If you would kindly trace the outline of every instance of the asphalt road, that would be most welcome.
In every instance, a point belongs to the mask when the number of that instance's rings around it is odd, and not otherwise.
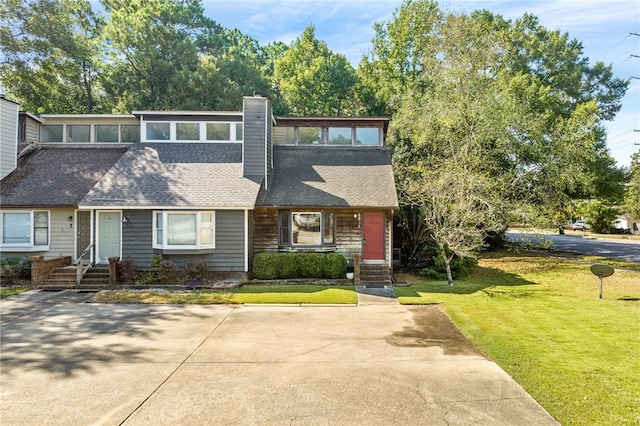
[[[554,243],[551,248],[561,251],[569,252],[588,255],[592,255],[640,263],[640,242],[634,241],[608,240],[596,239],[582,236],[580,232],[566,231],[567,235],[549,234],[539,234],[516,231],[507,231],[507,239],[512,242],[526,242],[530,243],[539,242],[543,240],[550,240]]]

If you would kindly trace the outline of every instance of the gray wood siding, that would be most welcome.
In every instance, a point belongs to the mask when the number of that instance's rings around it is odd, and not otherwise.
[[[128,210],[123,212],[129,219],[127,223],[123,223],[123,258],[133,258],[139,268],[149,268],[153,253],[162,254],[163,258],[173,260],[180,268],[184,262],[198,258],[203,259],[207,262],[209,270],[214,271],[245,272],[245,258],[244,211],[215,211],[215,249],[202,253],[191,252],[184,254],[175,254],[176,251],[165,251],[153,249],[152,244],[153,231],[152,226],[152,210]]]
[[[267,118],[265,105],[267,101],[266,98],[254,98],[246,97],[244,101],[243,117],[244,131],[243,154],[243,175],[247,177],[265,177],[265,125]]]
[[[271,104],[267,101],[266,130],[266,149],[267,167],[266,174],[267,186],[270,181],[272,176],[273,166],[273,129],[272,112],[272,108]]]
[[[3,178],[16,168],[17,156],[17,141],[18,119],[18,105],[4,99],[0,99],[0,179]]]
[[[152,241],[153,230],[152,227],[152,211],[148,210],[124,210],[122,214],[128,218],[127,223],[122,223],[122,258],[132,258],[140,268],[148,268],[153,254]]]
[[[336,242],[335,251],[342,254],[348,259],[352,259],[354,253],[361,253],[362,249],[362,229],[358,217],[359,211],[355,210],[340,210],[336,212]],[[253,253],[279,251],[278,236],[278,209],[256,209],[253,214]],[[387,234],[386,239],[390,238]]]

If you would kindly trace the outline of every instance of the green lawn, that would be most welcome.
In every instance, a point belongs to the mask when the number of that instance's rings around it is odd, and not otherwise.
[[[30,289],[27,287],[1,287],[0,290],[0,299],[1,299],[17,294],[21,293]]]
[[[512,376],[563,425],[605,425],[640,424],[640,273],[620,270],[604,281],[604,298],[599,300],[599,280],[589,272],[589,265],[551,257],[503,252],[485,256],[472,276],[455,282],[454,287],[448,287],[445,282],[426,281],[400,275],[400,280],[414,280],[411,287],[394,289],[401,303],[410,304],[441,303],[446,312],[471,340]]]
[[[240,288],[220,291],[204,290],[182,292],[153,292],[120,290],[101,293],[94,298],[93,302],[114,303],[156,303],[179,304],[242,304],[246,303],[269,304],[357,304],[357,295],[354,287],[331,287],[319,285],[247,285]]]

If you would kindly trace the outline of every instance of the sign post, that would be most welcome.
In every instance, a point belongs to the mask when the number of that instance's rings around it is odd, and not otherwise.
[[[603,295],[603,283],[602,278],[611,276],[614,272],[614,269],[608,265],[600,264],[595,264],[590,267],[592,273],[600,278],[600,286],[599,299],[602,299]]]

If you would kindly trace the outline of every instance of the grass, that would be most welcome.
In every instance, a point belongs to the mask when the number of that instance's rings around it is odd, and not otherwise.
[[[640,273],[618,269],[613,276],[604,279],[603,300],[598,299],[600,280],[589,272],[588,264],[542,255],[503,253],[490,254],[482,259],[471,277],[456,281],[452,288],[444,282],[427,281],[409,276],[400,276],[400,280],[414,281],[411,287],[394,289],[401,303],[410,304],[441,303],[445,311],[472,341],[504,369],[563,425],[616,425],[640,423],[640,307]]]
[[[27,287],[0,287],[0,299],[1,299],[17,294],[21,293],[30,289]]]
[[[354,287],[332,287],[317,285],[247,285],[240,288],[216,291],[206,290],[171,292],[143,291],[129,291],[125,290],[111,291],[98,294],[93,300],[94,302],[111,303],[181,304],[242,304],[246,303],[263,304],[353,304],[357,303],[357,295]]]

